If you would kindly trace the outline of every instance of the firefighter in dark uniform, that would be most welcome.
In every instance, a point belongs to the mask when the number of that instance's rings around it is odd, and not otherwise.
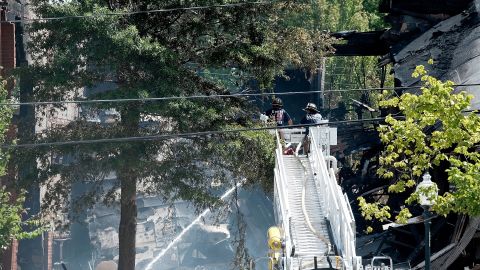
[[[290,116],[283,107],[283,103],[281,99],[279,98],[274,98],[272,101],[272,108],[266,111],[265,114],[268,118],[269,116],[269,121],[274,122],[275,122],[277,126],[283,126],[290,125],[294,124]]]
[[[283,107],[283,103],[281,99],[279,98],[274,98],[272,101],[272,108],[268,110],[264,113],[268,118],[268,122],[277,124],[275,125],[279,127],[290,125],[294,124],[293,123],[293,121],[290,116]],[[282,144],[283,147],[285,143],[285,137],[282,131],[283,130],[278,130],[279,136],[281,140]]]

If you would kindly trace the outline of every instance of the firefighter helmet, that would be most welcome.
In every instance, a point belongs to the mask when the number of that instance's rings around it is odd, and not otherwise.
[[[272,107],[277,108],[279,108],[283,107],[283,103],[281,99],[279,98],[274,98],[272,101]]]
[[[306,107],[302,110],[309,112],[314,112],[318,113],[319,112],[316,105],[313,103],[307,103]]]

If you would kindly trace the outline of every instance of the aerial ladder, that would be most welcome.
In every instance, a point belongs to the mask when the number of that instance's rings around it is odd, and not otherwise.
[[[335,158],[330,155],[330,145],[336,145],[336,129],[328,126],[328,120],[321,125],[309,128],[310,148],[310,153],[299,154],[302,142],[305,136],[305,129],[291,128],[276,132],[277,142],[274,187],[274,211],[276,226],[270,227],[267,233],[269,250],[268,259],[268,270],[297,270],[340,269],[349,270],[372,269],[392,270],[392,263],[388,257],[389,263],[376,267],[371,265],[363,266],[361,257],[356,255],[355,244],[355,220],[346,195],[338,184],[336,178],[337,162]],[[284,151],[289,148],[295,151]],[[378,261],[382,258],[373,258]]]

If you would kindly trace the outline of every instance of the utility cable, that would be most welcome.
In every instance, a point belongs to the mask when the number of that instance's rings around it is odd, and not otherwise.
[[[364,91],[399,90],[416,89],[422,88],[424,86],[406,86],[404,87],[390,87],[368,88],[337,89],[308,91],[295,91],[276,93],[249,93],[227,94],[205,95],[177,96],[164,97],[146,98],[134,98],[112,99],[75,100],[49,101],[17,102],[0,102],[0,106],[10,106],[33,105],[50,105],[73,104],[82,104],[105,103],[139,102],[167,101],[171,100],[192,99],[217,98],[230,98],[256,96],[269,96],[271,95],[282,96],[302,94],[302,95],[319,93],[347,92]],[[475,83],[471,84],[462,84],[452,85],[455,87],[480,86],[480,83]]]
[[[253,5],[266,5],[273,4],[273,1],[258,1],[254,2],[243,2],[226,4],[222,4],[201,6],[185,7],[171,8],[148,10],[138,11],[122,12],[100,13],[96,13],[85,15],[73,15],[53,17],[37,18],[27,18],[15,20],[7,20],[7,22],[14,22],[12,23],[20,22],[29,23],[27,22],[44,21],[52,21],[68,19],[74,19],[93,18],[111,16],[123,16],[140,14],[163,13],[168,12],[183,11],[198,10],[220,8],[238,7],[242,6]]]
[[[235,129],[211,131],[194,132],[186,133],[164,134],[140,136],[109,138],[84,140],[65,141],[49,142],[39,143],[9,144],[0,146],[0,148],[6,149],[23,148],[27,148],[44,147],[55,146],[78,145],[84,144],[107,143],[141,141],[150,141],[177,138],[181,138],[201,136],[234,133],[252,131],[273,130],[287,128],[298,128],[314,126],[329,125],[335,125],[352,123],[375,122],[382,121],[386,119],[385,117],[378,117],[380,118],[375,118],[352,120],[335,121],[326,123],[316,124],[309,124],[293,125],[282,127],[273,126],[265,127],[251,128]],[[401,119],[404,117],[399,116],[393,118]]]
[[[146,98],[135,98],[113,99],[80,100],[47,101],[23,102],[4,102],[0,103],[0,106],[9,106],[32,105],[50,105],[73,104],[81,104],[104,103],[111,103],[134,102],[141,102],[164,101],[174,100],[189,99],[219,98],[227,98],[263,96],[276,95],[281,96],[301,94],[311,94],[323,92],[338,92],[361,91],[372,90],[370,89],[338,89],[340,90],[310,91],[307,92],[303,91],[294,91],[278,93],[249,93],[227,94],[205,95],[177,96],[166,97]]]

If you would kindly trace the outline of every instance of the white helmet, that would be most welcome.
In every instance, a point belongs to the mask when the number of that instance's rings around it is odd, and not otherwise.
[[[317,113],[319,112],[316,105],[313,103],[307,103],[306,107],[302,110],[309,112],[317,112]]]

